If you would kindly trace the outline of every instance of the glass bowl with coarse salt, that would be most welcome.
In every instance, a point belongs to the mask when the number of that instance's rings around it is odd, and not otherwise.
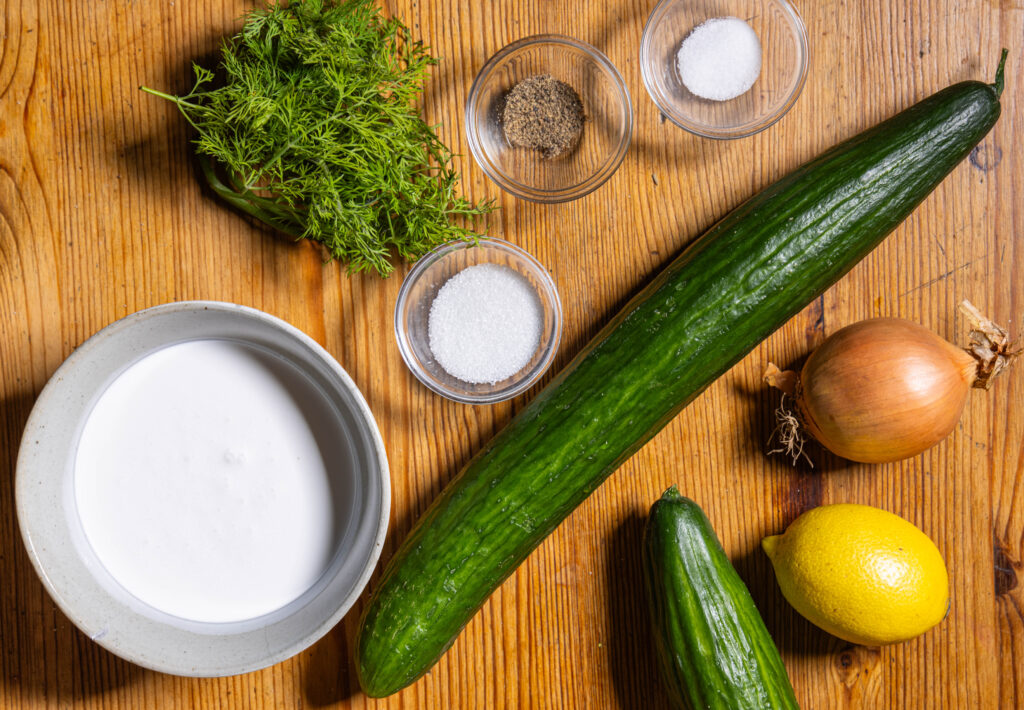
[[[641,72],[647,91],[664,116],[683,129],[708,138],[723,139],[747,137],[768,128],[786,114],[796,101],[804,85],[808,66],[808,41],[805,26],[796,9],[786,0],[662,0],[652,12],[644,29],[640,50]]]
[[[401,285],[395,309],[394,324],[399,350],[410,371],[428,388],[451,400],[472,404],[489,404],[509,399],[528,389],[548,370],[559,346],[563,317],[557,289],[548,271],[528,252],[506,241],[482,236],[479,240],[449,242],[428,253],[416,263]]]

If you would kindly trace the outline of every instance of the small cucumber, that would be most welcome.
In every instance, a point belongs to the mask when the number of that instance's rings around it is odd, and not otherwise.
[[[678,707],[688,709],[754,710],[798,708],[794,692],[780,656],[747,589],[724,552],[706,516],[695,502],[680,495],[673,485],[653,506],[644,532],[644,579],[659,662],[668,692]]]

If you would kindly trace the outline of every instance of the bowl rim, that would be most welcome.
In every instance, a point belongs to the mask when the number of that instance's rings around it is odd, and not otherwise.
[[[418,260],[402,282],[394,309],[394,331],[401,357],[416,379],[432,391],[450,400],[465,404],[486,405],[509,400],[525,391],[534,384],[547,372],[558,352],[563,328],[563,315],[559,291],[549,271],[528,251],[506,240],[494,237],[481,236],[476,239],[466,239],[452,240],[433,249]],[[539,282],[550,297],[547,301],[551,304],[554,334],[544,355],[535,368],[532,375],[498,391],[478,394],[451,390],[423,375],[423,369],[415,358],[403,316],[404,306],[413,287],[430,267],[456,250],[480,247],[496,249],[516,255],[529,264]]]
[[[146,308],[108,324],[79,345],[52,375],[34,403],[23,433],[16,464],[15,500],[19,529],[31,564],[54,603],[86,636],[119,657],[150,670],[187,677],[224,677],[262,669],[300,653],[325,635],[349,612],[365,589],[382,552],[390,517],[391,500],[390,471],[381,433],[363,395],[347,372],[319,343],[293,325],[262,310],[227,302],[195,300],[172,302]],[[242,622],[210,623],[184,620],[173,626],[157,619],[163,612],[146,617],[114,597],[90,571],[91,561],[82,558],[76,548],[64,505],[44,510],[44,504],[62,496],[61,490],[74,468],[67,464],[63,470],[44,470],[35,457],[51,438],[78,437],[66,427],[48,429],[53,408],[81,407],[87,418],[91,405],[112,381],[133,364],[160,348],[195,340],[218,339],[217,335],[199,334],[194,337],[168,338],[164,343],[118,360],[116,373],[102,385],[88,388],[93,397],[69,406],[68,401],[77,373],[103,368],[95,363],[108,340],[159,326],[159,318],[182,313],[199,315],[210,311],[234,319],[274,331],[293,340],[295,346],[325,368],[324,372],[346,397],[346,406],[361,424],[366,460],[373,463],[368,496],[379,501],[379,509],[367,512],[365,562],[351,581],[350,589],[337,604],[320,602],[328,581],[307,602],[330,607],[331,613],[308,621],[307,630],[295,636],[278,633],[272,640],[268,633],[307,606],[286,614],[283,610]],[[211,639],[262,639],[263,648],[246,654],[220,647],[206,666],[196,665],[195,655],[172,644],[165,655],[149,653],[145,643],[132,643],[122,632],[107,633],[111,611],[125,620],[119,626],[142,622],[137,628],[166,633],[204,649],[212,645]],[[259,347],[267,347],[238,337],[223,336]],[[90,575],[82,595],[82,575]],[[308,371],[296,362],[291,364],[308,376]],[[266,626],[258,622],[267,617]]]
[[[489,178],[504,190],[520,198],[534,203],[553,204],[571,201],[587,195],[599,188],[617,172],[631,144],[634,127],[633,105],[630,92],[624,78],[608,57],[597,48],[583,41],[562,34],[546,33],[528,36],[514,41],[504,46],[489,58],[475,76],[465,103],[465,130],[470,149],[475,161]],[[475,128],[477,112],[474,107],[480,91],[493,72],[510,55],[524,48],[540,44],[559,45],[585,54],[595,61],[610,75],[618,92],[626,124],[616,149],[596,172],[582,182],[566,187],[555,189],[546,189],[534,187],[513,179],[483,158],[485,153]]]
[[[805,85],[810,63],[810,49],[806,27],[801,15],[789,0],[765,0],[779,6],[787,16],[796,32],[800,63],[798,79],[786,99],[775,113],[768,115],[762,122],[744,130],[718,130],[690,123],[677,115],[671,108],[660,101],[656,92],[653,88],[654,82],[649,60],[651,38],[654,28],[668,7],[682,0],[660,0],[648,17],[644,27],[638,52],[641,75],[647,93],[659,111],[675,125],[695,135],[716,140],[729,140],[749,137],[758,134],[775,124],[789,112],[800,96]]]

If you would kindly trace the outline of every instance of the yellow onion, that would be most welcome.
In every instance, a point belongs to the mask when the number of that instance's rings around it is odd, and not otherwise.
[[[890,462],[912,457],[939,443],[952,432],[960,417],[972,386],[984,388],[1011,360],[1006,331],[981,316],[968,302],[960,306],[972,321],[971,348],[960,349],[921,325],[898,318],[878,318],[862,321],[837,331],[810,355],[799,374],[770,365],[765,380],[793,398],[797,416],[779,424],[784,427],[800,427],[829,450],[847,459],[868,463]],[[791,430],[784,438],[792,454],[803,438]]]

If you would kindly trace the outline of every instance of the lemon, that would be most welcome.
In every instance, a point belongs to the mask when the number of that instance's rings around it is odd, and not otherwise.
[[[897,515],[871,506],[854,504],[836,504],[818,507],[799,516],[783,534],[766,537],[761,544],[772,562],[782,594],[800,614],[829,633],[853,643],[872,646],[900,642],[916,637],[939,623],[949,609],[949,587],[947,570],[938,548],[921,530]]]

